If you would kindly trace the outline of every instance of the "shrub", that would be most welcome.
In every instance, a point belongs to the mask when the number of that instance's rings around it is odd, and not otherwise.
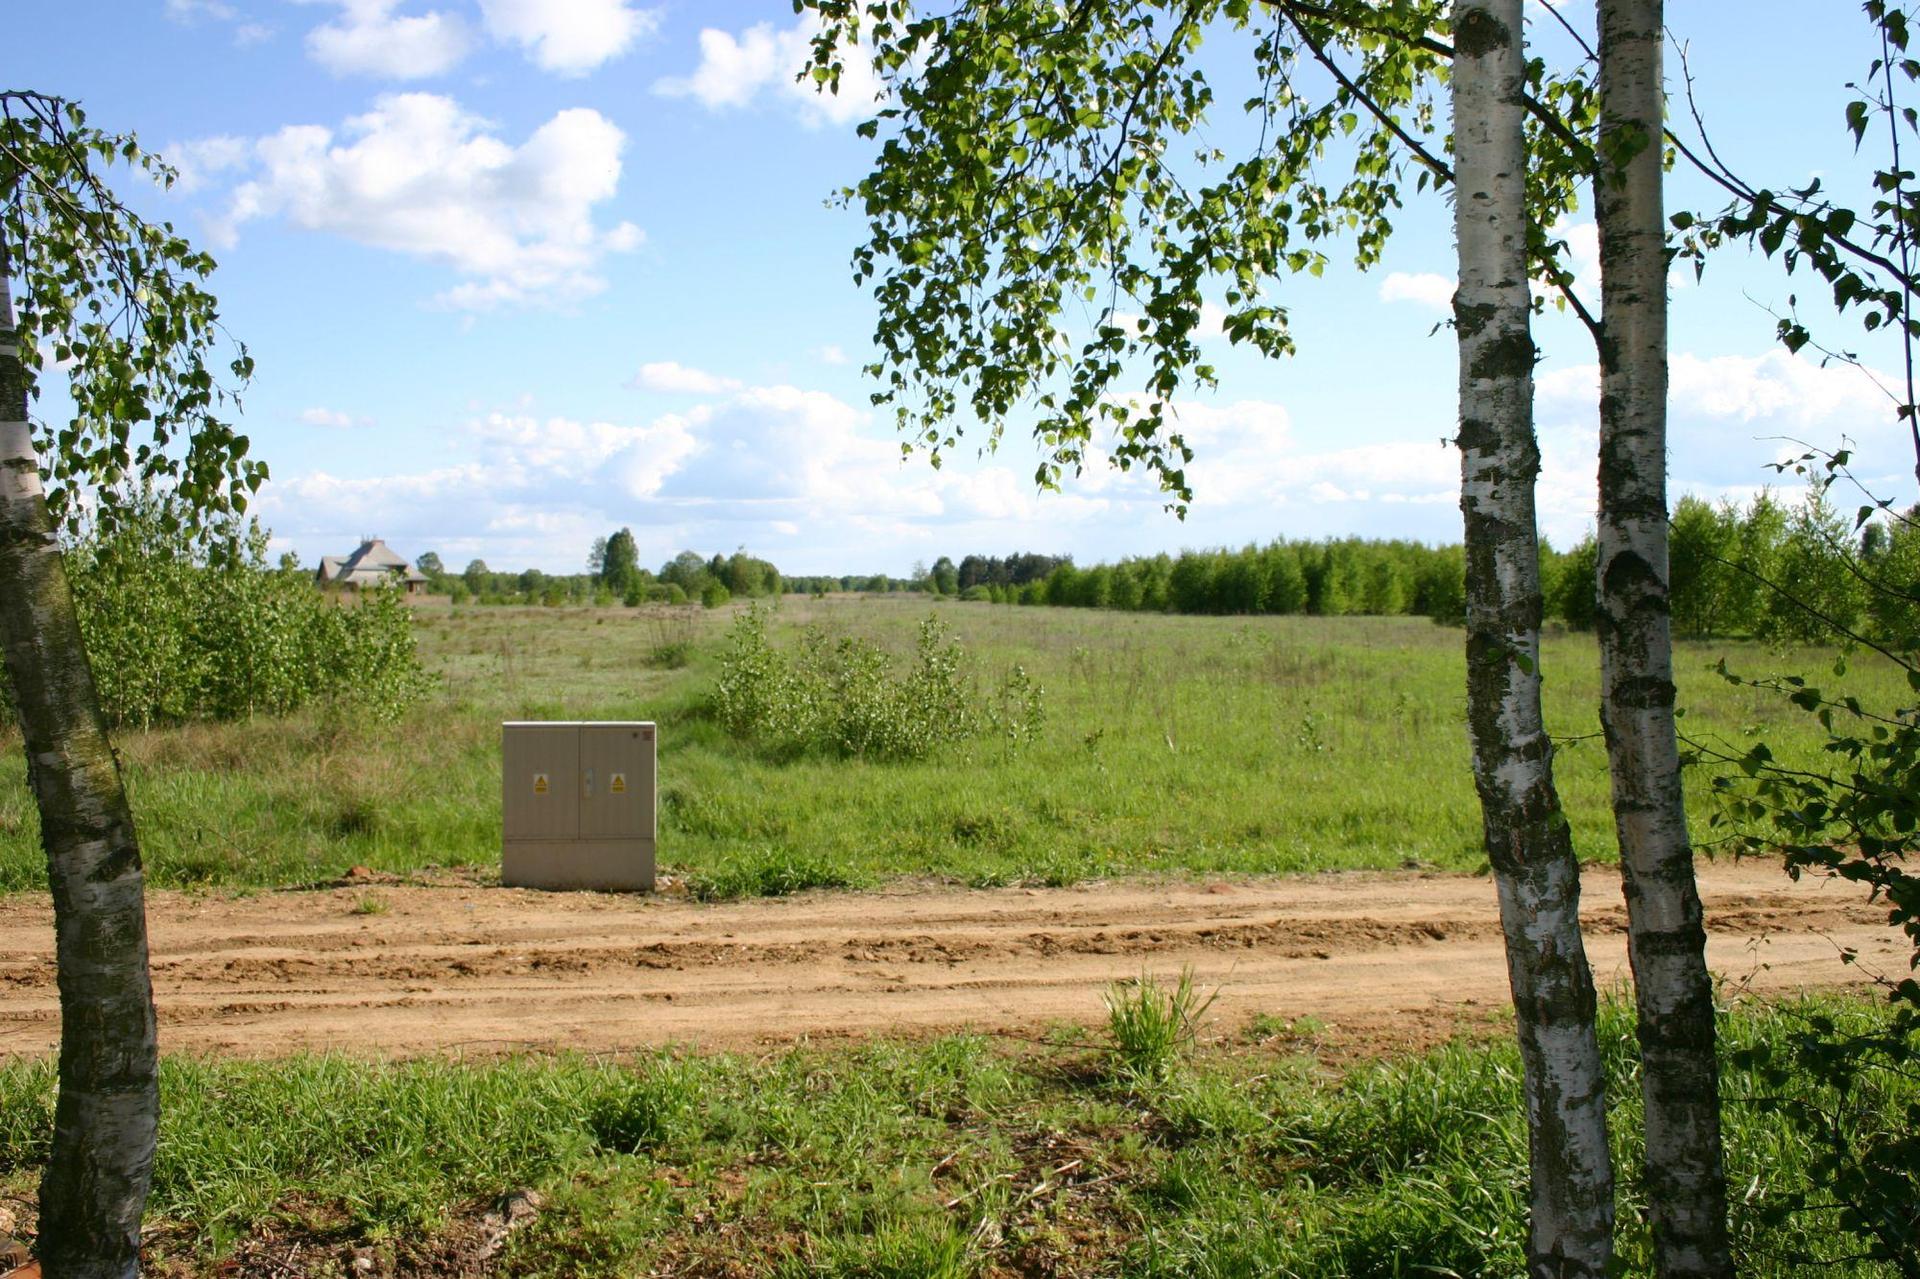
[[[873,759],[921,759],[941,747],[993,732],[1015,745],[1029,740],[1044,724],[1044,690],[1017,666],[1008,673],[996,702],[982,708],[975,681],[965,672],[966,654],[936,619],[929,618],[920,626],[914,662],[905,673],[896,673],[886,653],[870,643],[850,637],[832,643],[819,629],[810,627],[792,653],[774,648],[767,635],[765,614],[755,606],[736,619],[711,701],[713,716],[733,736],[794,753],[813,751]]]
[[[116,724],[238,719],[253,714],[284,714],[316,700],[347,703],[379,719],[396,715],[425,691],[429,681],[418,663],[411,611],[396,590],[366,590],[351,602],[324,594],[297,568],[268,569],[265,565],[266,534],[256,524],[214,549],[212,560],[197,557],[186,535],[168,528],[156,502],[147,501],[110,531],[92,533],[70,548],[69,567],[79,619],[106,714]]]

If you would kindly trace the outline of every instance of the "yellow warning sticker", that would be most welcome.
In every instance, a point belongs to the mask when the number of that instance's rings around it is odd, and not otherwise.
[[[623,773],[616,772],[611,774],[611,779],[609,787],[609,791],[616,794],[625,793],[627,789],[626,779]]]
[[[533,789],[535,794],[547,794],[550,788],[548,775],[544,773],[535,773],[534,778]]]

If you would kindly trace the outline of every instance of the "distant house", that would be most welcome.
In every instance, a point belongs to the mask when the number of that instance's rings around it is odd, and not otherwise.
[[[428,579],[380,539],[369,537],[350,555],[345,557],[323,556],[315,578],[320,585],[351,589],[388,584],[402,585],[407,594],[419,593]]]

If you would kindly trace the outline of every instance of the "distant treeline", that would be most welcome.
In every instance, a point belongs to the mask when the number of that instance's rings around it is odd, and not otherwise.
[[[957,568],[943,558],[927,584],[938,593],[997,602],[1199,614],[1417,615],[1452,624],[1464,618],[1464,551],[1459,545],[1433,547],[1412,541],[1349,539],[1275,541],[1264,545],[1164,554],[1082,568],[1063,558],[1021,555],[998,560],[969,555]],[[1765,492],[1746,505],[1682,498],[1671,519],[1672,608],[1676,632],[1684,636],[1749,635],[1775,641],[1810,641],[1832,632],[1820,619],[1883,641],[1911,642],[1913,605],[1920,596],[1920,529],[1905,521],[1873,519],[1860,527],[1825,502],[1811,501],[1789,507]],[[1577,630],[1595,623],[1595,545],[1591,535],[1565,553],[1541,543],[1541,575],[1546,614]],[[1039,576],[1021,576],[1007,565],[1050,564]]]
[[[563,575],[529,569],[516,573],[495,572],[477,558],[458,574],[449,572],[436,552],[427,552],[415,564],[428,579],[428,591],[450,595],[455,603],[566,605],[570,604],[623,605],[700,602],[714,608],[736,597],[749,598],[775,595],[788,588],[775,565],[740,551],[730,556],[703,557],[694,551],[683,551],[655,571],[639,566],[636,540],[626,528],[596,540],[589,552],[587,573]]]

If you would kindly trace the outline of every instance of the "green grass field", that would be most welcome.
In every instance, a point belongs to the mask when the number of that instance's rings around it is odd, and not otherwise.
[[[912,764],[776,757],[727,737],[703,711],[731,613],[424,607],[421,650],[438,690],[394,724],[365,723],[343,710],[119,735],[153,883],[266,888],[331,880],[355,864],[398,873],[429,866],[497,867],[499,848],[499,721],[511,718],[649,718],[661,721],[661,865],[717,895],[927,875],[963,884],[1056,883],[1135,873],[1283,872],[1419,864],[1464,870],[1480,866],[1478,810],[1468,770],[1460,632],[1410,618],[1200,618],[931,602],[897,598],[788,599],[772,629],[786,642],[808,623],[908,653],[917,623],[934,612],[965,645],[984,687],[1019,661],[1045,686],[1048,724],[1038,741],[1017,750],[985,740]],[[1757,731],[1787,760],[1811,757],[1810,721],[1775,698],[1730,686],[1708,669],[1722,655],[1750,675],[1788,669],[1825,673],[1833,655],[1722,643],[1681,646],[1677,663],[1687,733],[1744,748]],[[1557,771],[1582,858],[1614,857],[1604,747],[1598,737],[1596,652],[1591,636],[1553,636],[1544,655],[1550,725],[1565,740]],[[17,738],[0,742],[0,890],[41,887],[45,876]],[[1860,660],[1846,682],[1865,699],[1890,704],[1904,687],[1887,669]],[[1704,833],[1705,787],[1694,787],[1696,826]]]
[[[357,1252],[379,1274],[469,1274],[483,1271],[484,1215],[504,1193],[533,1189],[545,1204],[492,1261],[493,1273],[536,1276],[666,1275],[918,1279],[1057,1276],[1246,1279],[1269,1276],[1503,1276],[1521,1273],[1526,1149],[1516,1052],[1503,1036],[1332,1073],[1315,1056],[1314,1026],[1258,1018],[1240,1027],[1210,1025],[1197,1053],[1142,1059],[1099,1030],[1036,1047],[973,1038],[796,1049],[765,1057],[651,1055],[615,1061],[573,1057],[376,1064],[329,1057],[271,1063],[170,1059],[163,1073],[164,1116],[150,1225],[148,1271],[155,1274],[346,1275]],[[1785,1279],[1848,1252],[1825,1213],[1770,1220],[1783,1195],[1808,1184],[1814,1151],[1805,1139],[1748,1102],[1761,1086],[1739,1068],[1729,1072],[1727,1118],[1736,1238],[1743,1274]],[[1637,1081],[1630,1019],[1611,1006],[1603,1019],[1621,1184],[1620,1247],[1629,1274],[1651,1274],[1637,1173]],[[52,1063],[0,1063],[0,1194],[28,1200],[51,1127]],[[1725,1022],[1729,1052],[1804,1019],[1802,1008],[1739,1011]],[[1911,1081],[1891,1077],[1850,1102],[1889,1114],[1920,1097]],[[1817,1266],[1820,1274],[1866,1277],[1882,1271],[1846,1262]],[[1858,1024],[1860,1009],[1832,1003],[1824,1008]]]

